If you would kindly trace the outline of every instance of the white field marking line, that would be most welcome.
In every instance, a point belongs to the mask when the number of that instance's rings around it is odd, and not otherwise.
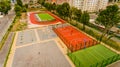
[[[49,39],[47,40],[41,41],[28,44],[27,44],[20,46],[16,46],[16,48],[19,48],[29,46],[35,44],[47,42],[55,39]]]
[[[16,42],[18,36],[18,32],[17,31],[12,45],[10,53],[8,57],[8,61],[7,62],[6,67],[12,67],[13,60],[16,48],[16,44],[17,40]]]
[[[55,41],[58,47],[66,59],[72,67],[76,67],[75,66],[68,56],[67,53],[67,49],[64,48],[64,50],[58,41],[60,40],[56,38]]]
[[[41,18],[37,15],[39,14],[35,14],[36,18],[40,21],[42,21]]]
[[[40,41],[39,36],[37,30],[38,29],[34,29],[37,40],[38,41]]]

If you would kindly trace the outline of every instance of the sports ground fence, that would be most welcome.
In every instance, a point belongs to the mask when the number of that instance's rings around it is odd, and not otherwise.
[[[63,34],[60,33],[60,31],[57,30],[57,27],[55,27],[53,30],[54,30],[61,39],[71,51],[71,52],[77,51],[77,50],[80,50],[80,49],[85,49],[86,47],[89,47],[98,44],[98,42],[93,39],[90,38],[90,39],[88,39],[88,41],[84,42],[84,40],[83,41],[79,41],[79,39],[77,39],[75,40],[73,39],[73,40],[70,40],[68,41],[65,37],[63,37]],[[58,26],[58,28],[63,27],[67,25],[63,25],[63,26]],[[76,42],[78,41],[78,43],[75,43]],[[64,35],[67,35],[67,34],[64,34]],[[74,43],[75,43],[75,44]]]

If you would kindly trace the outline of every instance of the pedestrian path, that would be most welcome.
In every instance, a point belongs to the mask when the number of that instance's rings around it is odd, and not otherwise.
[[[48,46],[43,46],[47,48],[45,49],[46,51],[50,49],[54,49],[53,53],[54,55],[54,51],[55,52],[59,50],[60,50],[61,53],[59,55],[59,52],[56,52],[58,53],[54,56],[61,55],[59,57],[63,59],[62,57],[63,57],[66,59],[63,61],[67,60],[65,64],[68,66],[67,67],[76,67],[74,65],[67,55],[67,48],[63,42],[57,37],[52,30],[52,28],[50,27],[44,27],[42,28],[30,29],[31,32],[32,31],[36,34],[34,36],[36,39],[36,41],[30,42],[23,45],[17,45],[17,40],[20,40],[18,39],[19,35],[20,32],[16,32],[16,34],[13,45],[12,44],[11,52],[10,52],[6,67],[15,67],[17,62],[16,61],[16,60],[23,61],[25,60],[23,59],[24,60],[20,59],[22,60],[16,59],[19,57],[19,53],[23,54],[23,55],[27,56],[27,54],[25,54],[25,51],[28,50],[29,51],[36,48],[36,49],[39,48],[40,49],[41,48],[42,50],[43,45],[46,45],[47,41],[49,45],[52,45],[48,47],[50,48],[46,47]],[[57,62],[53,62],[57,64],[54,65],[59,65],[60,62],[60,64],[63,63],[59,61]],[[33,59],[30,63],[34,61],[33,60],[37,57],[39,56],[35,55]],[[57,49],[55,48],[51,46],[56,45],[59,49]],[[24,30],[24,35],[26,35],[30,33],[25,33],[25,32]],[[43,40],[41,40],[41,37],[46,38]],[[38,32],[40,31],[45,31],[42,33]],[[45,35],[44,37],[44,33],[47,34],[48,34],[50,35]],[[32,52],[30,53],[31,52],[27,52],[29,53],[28,55],[32,53],[34,52]],[[34,47],[38,45],[39,43],[39,47]],[[67,63],[71,64],[70,65],[70,66],[67,65]],[[53,44],[54,41],[56,44]],[[29,29],[27,30],[25,31],[29,31]],[[48,60],[48,64],[49,66],[49,62]],[[36,60],[37,61],[40,61],[38,60],[40,59]],[[19,67],[22,65],[17,66]],[[22,48],[23,51],[21,51]],[[46,58],[48,57],[46,56],[45,56]],[[52,43],[50,42],[53,41]],[[33,62],[32,64],[34,65]],[[53,36],[54,34],[55,36]],[[32,55],[34,55],[33,53]],[[26,63],[25,61],[24,63]],[[35,62],[37,63],[39,62]],[[46,61],[45,63],[47,63]],[[45,32],[46,30],[46,33]],[[43,36],[40,36],[41,35]],[[47,38],[49,39],[46,39]]]

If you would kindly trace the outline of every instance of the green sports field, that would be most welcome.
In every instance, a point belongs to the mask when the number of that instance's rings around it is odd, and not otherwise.
[[[42,22],[43,21],[48,21],[56,19],[47,13],[41,13],[39,14],[38,15]]]
[[[81,50],[68,54],[71,59],[76,66],[77,67],[105,67],[107,65],[120,59],[120,55],[119,55],[112,51],[102,45],[98,44],[100,45],[98,45],[88,48]]]

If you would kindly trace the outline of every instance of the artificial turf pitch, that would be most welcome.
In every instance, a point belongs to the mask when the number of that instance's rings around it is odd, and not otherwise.
[[[41,13],[39,14],[38,15],[42,22],[43,21],[48,21],[56,19],[47,13]]]
[[[120,55],[119,55],[112,51],[102,45],[98,44],[100,45],[98,45],[91,47],[81,50],[68,54],[69,56],[76,66],[77,67],[104,67],[109,64],[118,60],[120,60]]]

